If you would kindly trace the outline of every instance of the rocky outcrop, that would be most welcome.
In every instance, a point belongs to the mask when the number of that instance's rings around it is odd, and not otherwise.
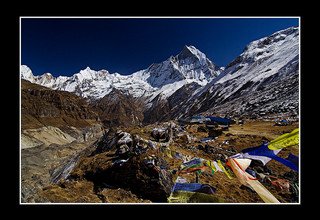
[[[159,142],[160,140],[164,140],[168,142],[170,138],[170,129],[158,128],[154,128],[151,133],[151,137],[155,139],[155,140]]]
[[[73,159],[77,159],[77,155],[82,153],[85,149],[93,143],[93,141],[89,142],[81,142],[73,141],[73,142],[62,145],[55,144],[53,143],[49,146],[42,144],[35,147],[30,147],[21,149],[21,200],[23,203],[28,202],[28,203],[39,202],[48,202],[48,199],[45,199],[41,194],[42,189],[50,185],[55,174],[63,174],[58,178],[63,179],[64,175],[68,176],[68,165],[72,166]],[[58,172],[61,170],[63,172]]]
[[[104,140],[98,144],[98,148],[88,156],[81,159],[79,163],[71,173],[69,179],[72,180],[77,180],[86,179],[93,182],[99,188],[108,188],[108,186],[119,187],[130,191],[141,198],[150,200],[154,202],[165,202],[171,191],[173,185],[172,174],[166,170],[161,168],[162,162],[155,154],[155,150],[148,143],[148,142],[138,137],[122,131],[118,131],[118,132],[106,135]]]
[[[86,100],[74,94],[68,92],[52,90],[48,88],[37,85],[21,79],[21,111],[22,129],[32,129],[47,126],[51,126],[61,128],[71,126],[78,128],[86,127],[90,125],[89,121],[98,122],[98,116],[89,106]]]
[[[98,114],[93,111],[85,99],[68,92],[52,90],[48,88],[37,85],[21,79],[21,126],[22,132],[21,140],[22,148],[37,147],[37,146],[54,144],[63,145],[75,141],[84,142],[99,137],[103,134],[103,128],[98,116]]]
[[[105,96],[101,99],[93,102],[91,105],[94,110],[98,113],[100,118],[104,125],[109,127],[114,126],[121,126],[140,125],[143,119],[143,115],[144,105],[141,99],[135,98],[129,94],[127,94],[117,89],[113,89],[112,92]]]

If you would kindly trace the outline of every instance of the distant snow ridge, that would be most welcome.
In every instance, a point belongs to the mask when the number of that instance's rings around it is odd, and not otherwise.
[[[213,112],[235,113],[240,115],[249,114],[264,115],[268,113],[286,112],[290,111],[293,115],[298,115],[299,85],[299,27],[291,27],[250,43],[239,56],[230,63],[220,75],[212,80],[207,85],[196,90],[190,98],[177,109],[183,109],[183,112],[179,112],[179,116],[187,113],[194,114],[206,111]]]
[[[224,92],[228,93],[229,96],[248,83],[255,84],[256,87],[266,79],[276,74],[280,75],[279,71],[285,66],[298,62],[299,54],[299,31],[297,27],[294,27],[277,32],[268,37],[263,38],[259,40],[254,41],[247,46],[242,54],[227,66],[222,78],[216,83],[223,83],[232,79],[236,79],[233,84],[225,88],[224,87]],[[292,71],[286,72],[291,73]]]
[[[83,97],[87,97],[97,99],[101,98],[108,94],[115,88],[130,94],[135,97],[145,97],[150,101],[158,95],[161,94],[164,98],[168,97],[184,85],[195,82],[201,85],[205,85],[222,71],[200,51],[193,46],[185,46],[181,52],[176,56],[172,56],[167,60],[157,64],[153,64],[148,68],[126,76],[115,73],[111,74],[106,70],[95,71],[88,67],[70,77],[62,76],[55,78],[49,72],[40,76],[33,76],[32,71],[26,66],[22,64],[20,72],[23,79],[54,89],[74,92]]]
[[[263,38],[252,42],[246,47],[243,53],[227,66],[224,75],[228,75],[218,82],[224,82],[232,78],[235,78],[243,74],[252,75],[252,80],[256,81],[274,74],[276,72],[285,64],[296,56],[298,55],[299,45],[299,32],[297,27],[292,27],[275,33],[268,37]],[[255,72],[251,71],[256,68]]]
[[[21,77],[32,82],[55,89],[73,92],[81,96],[93,99],[100,99],[115,89],[119,90],[136,98],[142,97],[146,108],[150,110],[149,119],[156,118],[160,120],[167,120],[207,112],[208,114],[221,113],[239,115],[261,116],[276,113],[291,113],[297,116],[299,111],[299,27],[292,27],[276,32],[269,36],[254,41],[248,44],[240,55],[225,67],[218,68],[206,55],[193,46],[185,46],[179,54],[159,63],[154,63],[147,68],[126,76],[117,73],[111,74],[105,70],[96,71],[87,68],[69,77],[60,76],[56,78],[47,73],[40,76],[34,76],[28,66],[21,66]]]

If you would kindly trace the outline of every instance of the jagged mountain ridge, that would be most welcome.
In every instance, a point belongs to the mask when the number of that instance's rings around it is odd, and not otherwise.
[[[283,112],[288,112],[298,116],[299,94],[299,30],[296,26],[275,33],[267,37],[254,41],[247,45],[242,54],[232,61],[225,69],[216,67],[203,53],[191,46],[186,46],[177,56],[172,57],[161,63],[151,65],[146,69],[125,77],[118,74],[111,74],[106,71],[94,71],[88,68],[68,79],[57,77],[54,81],[64,85],[60,88],[72,90],[83,96],[92,97],[108,96],[114,89],[124,94],[128,94],[135,99],[143,97],[142,101],[145,103],[143,122],[149,123],[188,116],[205,112],[209,114],[254,115],[262,115]],[[22,77],[44,83],[50,81],[50,74],[45,75],[46,80],[41,77],[32,77],[31,71],[23,70]],[[131,108],[126,108],[129,113]],[[141,115],[140,109],[137,115]],[[76,82],[81,82],[78,86]],[[52,87],[56,86],[53,82]]]
[[[168,97],[183,85],[195,82],[201,85],[205,85],[222,71],[201,52],[193,46],[185,46],[183,50],[176,56],[172,56],[167,60],[157,64],[153,64],[146,69],[139,71],[127,76],[121,75],[117,73],[111,74],[106,70],[102,70],[98,71],[92,70],[88,67],[70,77],[60,76],[56,78],[49,73],[39,76],[33,76],[32,72],[27,66],[22,65],[20,70],[22,78],[41,85],[54,89],[73,92],[80,96],[95,99],[99,99],[110,93],[114,88],[129,93],[134,97],[147,97],[150,102],[161,93],[164,97]]]
[[[262,116],[267,114],[288,113],[296,117],[298,116],[299,104],[299,31],[298,27],[292,27],[275,33],[267,37],[251,42],[238,57],[227,66],[224,72],[214,79],[204,87],[200,88],[189,98],[175,107],[176,111],[170,111],[170,118],[177,118],[200,113],[207,112],[207,114],[224,114],[235,115]]]
[[[171,56],[170,58],[163,62],[158,64],[153,64],[147,69],[141,73],[143,78],[146,78],[148,83],[152,86],[158,88],[164,85],[171,84],[175,82],[187,79],[190,80],[194,80],[201,85],[205,85],[209,81],[218,75],[220,69],[207,58],[205,54],[198,50],[193,46],[185,46],[181,52],[175,57]]]

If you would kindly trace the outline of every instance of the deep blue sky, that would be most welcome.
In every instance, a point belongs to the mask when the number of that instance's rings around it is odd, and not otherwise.
[[[117,72],[121,74],[130,74],[136,71],[147,68],[151,64],[163,61],[172,55],[178,54],[182,49],[184,45],[193,45],[206,54],[208,58],[219,66],[225,66],[240,54],[246,45],[252,41],[269,35],[279,30],[299,25],[297,18],[240,18],[206,18],[154,19],[147,18],[133,19],[112,19],[108,18],[100,19],[77,19],[21,18],[21,63],[29,66],[36,76],[50,71],[54,76],[63,75],[71,75],[88,66],[95,70],[105,69],[112,73]]]

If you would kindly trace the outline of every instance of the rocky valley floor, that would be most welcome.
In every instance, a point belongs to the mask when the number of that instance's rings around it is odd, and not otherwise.
[[[178,176],[193,184],[196,180],[202,184],[208,184],[216,190],[212,197],[204,198],[194,198],[188,202],[259,203],[264,202],[255,191],[242,185],[237,177],[225,163],[227,158],[238,153],[242,150],[251,147],[260,146],[264,141],[268,142],[285,133],[289,133],[299,126],[297,122],[287,126],[275,126],[273,121],[247,121],[242,125],[234,124],[215,138],[209,137],[210,133],[205,125],[197,124],[181,126],[176,122],[149,125],[144,127],[134,127],[111,130],[102,137],[83,142],[74,141],[70,143],[60,145],[56,144],[38,146],[21,150],[21,198],[23,203],[150,203],[157,202],[166,203],[171,195],[172,188]],[[298,173],[272,159],[264,166],[258,163],[251,163],[249,169],[267,177],[259,180],[274,196],[280,203],[298,203],[299,187],[299,180]],[[220,160],[230,174],[230,178],[223,172],[203,172],[197,176],[195,172],[181,172],[181,164],[193,158],[200,158],[211,161]],[[167,140],[162,139],[158,140],[151,136],[152,130],[156,128],[168,128],[172,128]],[[282,149],[278,155],[285,159],[290,153],[299,156],[299,145]],[[269,182],[267,178],[285,181],[291,187],[285,187]]]

